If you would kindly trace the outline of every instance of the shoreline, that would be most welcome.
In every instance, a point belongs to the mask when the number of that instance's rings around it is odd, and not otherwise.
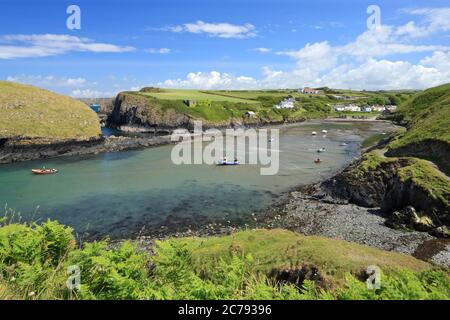
[[[64,157],[91,155],[96,155],[102,153],[118,152],[143,149],[176,143],[170,140],[170,134],[167,135],[155,135],[147,137],[143,136],[116,136],[112,135],[107,137],[103,136],[83,141],[72,140],[60,141],[55,141],[54,143],[38,144],[20,144],[20,138],[5,138],[0,140],[4,140],[0,146],[0,165],[13,163]],[[319,122],[368,123],[393,123],[387,120],[358,119],[325,118],[323,119],[310,119],[301,121],[280,123],[262,123],[254,124],[248,123],[241,126],[218,126],[217,129],[222,130],[242,128],[249,129],[273,128],[281,129],[302,124]],[[121,133],[131,133],[126,130]]]

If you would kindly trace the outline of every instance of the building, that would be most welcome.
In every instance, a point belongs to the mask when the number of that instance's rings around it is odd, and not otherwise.
[[[361,106],[361,111],[364,112],[371,112],[373,111],[372,107],[368,106],[363,106],[362,108]]]
[[[256,115],[256,113],[252,111],[247,111],[245,114],[246,117],[251,118],[255,117]]]
[[[361,112],[361,107],[358,106],[353,104],[348,104],[350,105],[334,105],[333,108],[335,111],[340,112]]]
[[[304,87],[303,89],[299,89],[299,92],[305,94],[319,94],[320,92],[321,91],[308,87]]]
[[[287,98],[280,102],[279,104],[273,106],[277,109],[291,109],[295,108],[294,102],[295,104],[295,98]]]

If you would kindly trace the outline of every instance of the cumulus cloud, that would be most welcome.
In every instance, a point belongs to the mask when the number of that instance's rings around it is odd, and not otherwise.
[[[204,89],[217,89],[221,88],[238,89],[243,88],[256,87],[255,79],[251,77],[245,76],[241,76],[235,77],[227,73],[222,73],[215,71],[205,73],[203,72],[189,73],[183,80],[182,78],[176,79],[170,79],[163,82],[158,83],[158,86],[169,88]]]
[[[212,37],[229,38],[243,38],[254,37],[256,34],[255,26],[249,23],[243,25],[239,25],[228,23],[210,23],[204,22],[200,20],[194,23],[188,23],[172,27],[165,28],[166,30],[177,33],[185,32],[189,33],[200,34],[205,34]]]
[[[83,52],[106,53],[117,53],[133,51],[136,48],[128,46],[120,46],[112,44],[97,42],[91,39],[68,35],[48,34],[37,34],[31,35],[17,34],[5,35],[0,36],[0,59],[11,59],[33,57],[44,57],[65,54],[71,52]]]
[[[217,72],[219,71],[190,73],[183,79],[168,80],[159,84],[168,87],[229,89],[280,88],[292,88],[306,86],[326,86],[340,88],[367,89],[421,89],[445,83],[450,81],[450,46],[446,45],[423,43],[417,42],[420,38],[429,36],[436,33],[443,33],[450,30],[450,8],[438,8],[433,9],[423,8],[404,11],[420,19],[397,26],[382,25],[376,28],[364,31],[353,40],[343,45],[332,45],[327,41],[309,43],[299,49],[280,51],[274,53],[291,58],[296,63],[291,70],[276,70],[268,66],[262,68],[262,77],[257,79],[252,77],[240,76]],[[406,57],[412,54],[426,55],[417,62],[413,62]],[[270,52],[265,48],[252,49],[261,52]]]

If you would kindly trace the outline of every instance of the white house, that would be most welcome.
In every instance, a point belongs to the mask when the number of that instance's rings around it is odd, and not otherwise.
[[[363,106],[362,108],[361,106],[361,111],[364,112],[371,112],[373,111],[372,107],[368,106]]]
[[[291,109],[295,108],[294,104],[295,102],[295,98],[289,98],[282,101],[277,105],[275,105],[273,106],[277,109]]]
[[[320,92],[320,91],[309,87],[305,87],[302,89],[297,90],[301,93],[306,94],[319,94]]]
[[[335,111],[342,112],[360,112],[361,110],[362,109],[358,106],[353,104],[348,104],[350,105],[334,105],[333,108]]]

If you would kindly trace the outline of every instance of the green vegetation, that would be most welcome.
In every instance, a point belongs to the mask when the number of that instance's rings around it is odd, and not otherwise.
[[[390,146],[391,150],[407,146],[409,144],[415,144],[429,140],[435,140],[450,144],[450,84],[446,84],[441,86],[429,89],[416,95],[401,106],[394,116],[395,121],[406,123],[408,127],[408,131],[400,138],[393,141]]]
[[[322,118],[331,116],[350,115],[346,113],[335,113],[332,108],[332,104],[347,103],[349,101],[338,100],[331,94],[305,95],[293,90],[186,90],[153,88],[149,87],[137,92],[126,92],[130,94],[148,98],[148,105],[152,107],[156,106],[166,112],[173,112],[185,114],[197,119],[201,119],[217,123],[225,123],[234,120],[241,120],[252,123],[256,121],[269,122],[300,121],[313,118]],[[395,93],[336,91],[335,92],[354,98],[351,102],[360,105],[371,103],[391,103],[391,101],[402,101],[409,97],[410,93]],[[288,96],[296,99],[295,108],[279,110],[273,107]],[[357,113],[357,115],[371,116],[380,115],[377,113]],[[255,117],[249,118],[245,116],[247,111],[255,112]],[[188,101],[195,102],[190,106]]]
[[[79,140],[86,140],[100,135],[100,125],[97,115],[88,107],[84,104],[71,98],[60,95],[41,89],[35,87],[2,81],[0,81],[0,138],[11,137],[16,137],[40,139],[44,141],[76,139]]]
[[[172,239],[158,242],[154,256],[142,251],[130,242],[112,246],[106,241],[86,243],[79,249],[75,244],[72,229],[50,221],[40,225],[7,224],[0,227],[0,299],[450,299],[450,279],[448,271],[436,268],[427,263],[405,255],[387,252],[347,242],[316,237],[307,237],[281,230],[265,230],[245,231],[224,237]],[[320,280],[307,280],[295,284],[282,281],[268,272],[282,268],[294,271],[307,264],[314,264],[322,275]],[[381,289],[369,290],[359,274],[371,264],[376,264],[382,269]],[[70,266],[78,266],[80,273],[80,289],[69,289],[66,284],[69,277],[75,285],[78,279],[66,272]]]

